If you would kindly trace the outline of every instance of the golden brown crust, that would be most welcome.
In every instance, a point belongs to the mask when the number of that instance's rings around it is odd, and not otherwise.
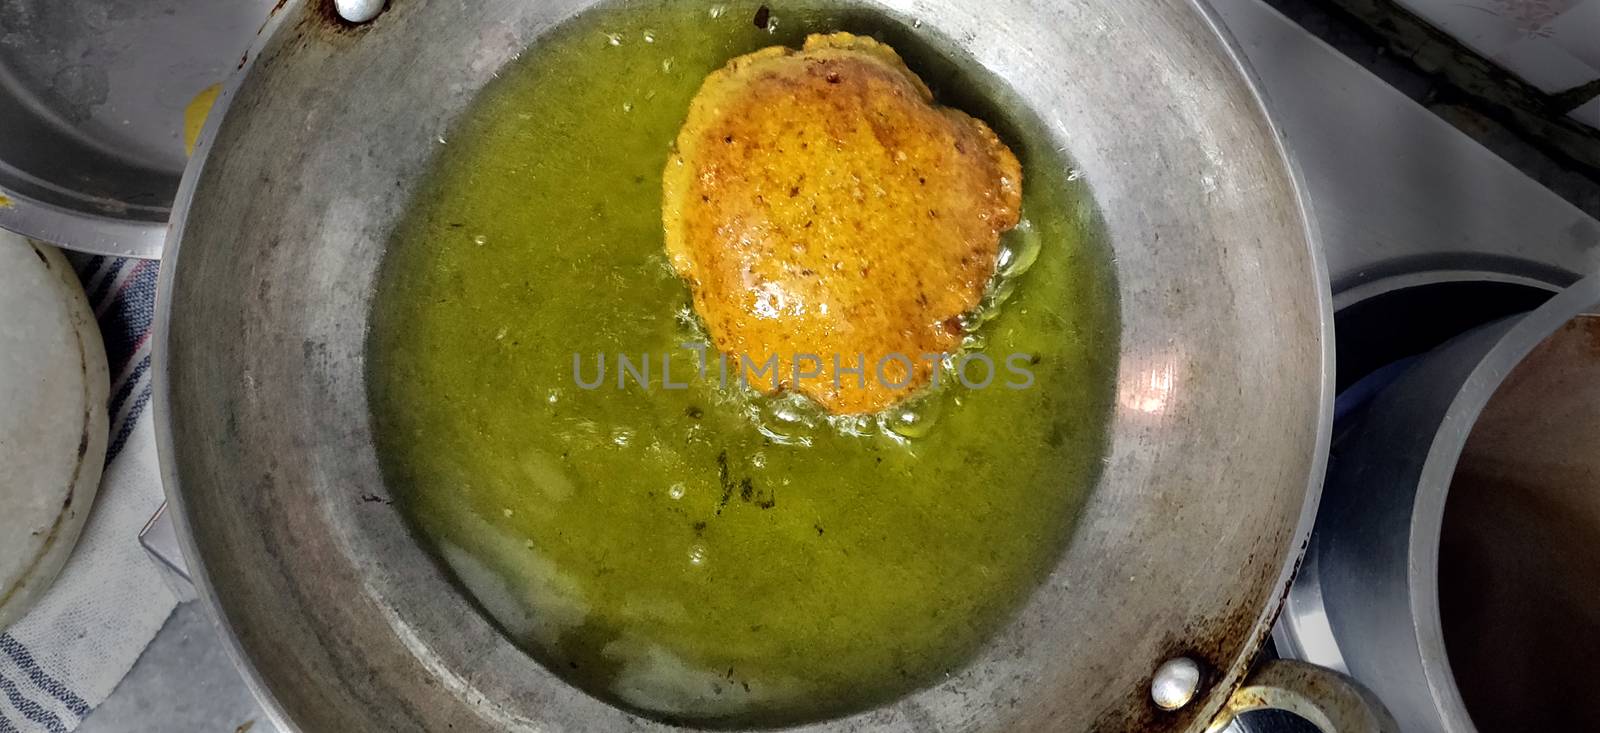
[[[1017,226],[1020,209],[1020,162],[987,125],[959,111],[934,105],[928,89],[890,47],[868,38],[840,33],[809,37],[802,51],[777,46],[740,57],[708,76],[693,102],[664,175],[663,215],[668,257],[693,290],[694,304],[720,351],[762,363],[775,353],[780,361],[781,388],[801,391],[835,414],[872,413],[892,405],[930,382],[933,365],[923,355],[953,351],[962,339],[954,319],[975,307],[994,272],[1001,234]],[[824,376],[794,381],[792,363],[799,354],[816,354],[825,361]],[[848,375],[837,386],[831,374],[833,354],[850,367],[863,355],[868,373],[863,387]],[[889,361],[884,385],[874,375],[874,364],[892,353],[906,356],[914,366],[907,385],[902,362]]]

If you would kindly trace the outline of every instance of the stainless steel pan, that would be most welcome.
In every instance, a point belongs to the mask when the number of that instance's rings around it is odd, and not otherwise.
[[[1322,474],[1329,424],[1331,329],[1324,276],[1293,172],[1242,66],[1206,10],[1190,0],[877,0],[881,12],[943,37],[1006,80],[1079,164],[1102,208],[1120,286],[1122,328],[1116,404],[1105,470],[1058,565],[1012,623],[950,680],[878,710],[810,728],[831,731],[1199,730],[1229,710],[1261,703],[1306,676],[1282,667],[1231,700],[1272,621],[1311,523]],[[386,497],[368,425],[363,349],[375,269],[440,136],[499,69],[556,23],[592,3],[582,0],[398,0],[366,27],[342,26],[320,0],[282,7],[202,138],[203,155],[182,185],[162,273],[157,412],[163,469],[198,583],[227,630],[259,691],[288,727],[319,731],[655,730],[661,725],[619,711],[566,685],[506,641],[432,563]],[[1193,698],[1169,713],[1151,702],[1154,672],[1175,657],[1195,661],[1200,673]],[[1186,699],[1180,675],[1161,679],[1163,693]]]

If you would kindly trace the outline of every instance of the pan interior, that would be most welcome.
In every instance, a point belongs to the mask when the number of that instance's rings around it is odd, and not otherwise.
[[[1009,616],[1056,562],[1105,450],[1117,351],[1115,286],[1104,234],[1088,188],[1037,121],[999,81],[916,29],[849,5],[610,3],[587,11],[548,34],[499,74],[446,135],[379,272],[367,362],[374,430],[385,477],[415,529],[501,629],[558,675],[605,700],[664,719],[722,726],[805,722],[867,709],[949,676]],[[735,55],[838,29],[877,36],[901,51],[939,99],[993,125],[1024,162],[1024,225],[1008,236],[1003,261],[1038,258],[993,283],[965,376],[948,373],[943,387],[890,413],[856,421],[828,420],[794,399],[761,397],[711,375],[696,380],[698,353],[681,344],[702,341],[685,287],[664,260],[660,212],[661,171],[699,80]],[[622,354],[647,375],[622,376]]]

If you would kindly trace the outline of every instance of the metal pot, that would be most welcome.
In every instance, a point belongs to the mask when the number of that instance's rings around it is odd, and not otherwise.
[[[821,731],[1200,730],[1228,712],[1282,699],[1322,699],[1342,681],[1285,665],[1235,696],[1275,615],[1315,509],[1329,429],[1332,337],[1324,273],[1293,172],[1239,60],[1204,7],[1188,0],[996,0],[979,5],[955,0],[882,0],[880,13],[943,39],[1005,79],[1077,161],[1101,207],[1120,285],[1122,337],[1106,467],[1056,568],[1010,624],[947,681],[878,710],[806,728]],[[185,175],[162,270],[156,413],[164,476],[197,585],[216,612],[257,690],[290,730],[656,730],[665,727],[613,708],[565,684],[507,641],[431,561],[385,496],[368,424],[363,352],[375,271],[439,137],[503,65],[589,1],[432,3],[398,0],[371,24],[355,28],[332,19],[327,3],[309,0],[281,8],[201,136],[204,159]],[[1345,708],[1331,704],[1325,724],[1373,725],[1377,715],[1344,724]]]
[[[1556,506],[1571,517],[1593,517],[1597,511],[1591,485],[1582,479],[1595,465],[1592,391],[1541,395],[1524,390],[1508,396],[1509,406],[1488,412],[1488,425],[1479,425],[1487,404],[1540,344],[1576,316],[1600,309],[1600,275],[1587,277],[1528,314],[1500,320],[1463,335],[1420,358],[1339,430],[1316,529],[1301,576],[1296,580],[1280,627],[1279,648],[1285,655],[1346,671],[1372,688],[1406,730],[1464,733],[1478,730],[1466,706],[1446,642],[1441,603],[1441,538],[1449,539],[1447,505],[1465,448],[1476,443],[1479,464],[1517,467],[1516,487],[1523,500]],[[1538,563],[1539,547],[1558,541],[1554,533],[1516,534],[1520,510],[1502,508],[1480,522],[1502,526],[1487,534],[1453,519],[1458,531],[1502,539],[1492,549],[1502,560],[1479,567],[1521,565],[1517,573],[1559,577],[1559,565]],[[1520,676],[1524,685],[1536,677],[1518,671],[1514,657],[1541,653],[1525,647],[1496,660],[1500,673],[1477,664],[1466,672],[1480,688],[1496,675]],[[1506,701],[1500,694],[1504,714],[1524,713],[1515,728],[1577,730],[1585,726],[1540,726],[1532,715],[1542,702],[1525,693]],[[1499,617],[1497,632],[1529,623],[1530,614],[1518,612]],[[1567,644],[1593,643],[1581,628],[1560,631]],[[1474,491],[1461,498],[1480,507],[1499,504]],[[1469,439],[1477,428],[1489,428],[1496,437]],[[1575,556],[1592,549],[1581,545],[1565,549]],[[1537,422],[1522,414],[1531,409],[1541,413]],[[1556,676],[1570,677],[1576,670],[1562,669]]]
[[[46,0],[11,0],[0,11],[0,227],[70,249],[107,255],[158,258],[173,198],[187,162],[185,139],[186,118],[202,111],[185,108],[204,89],[227,78],[260,25],[261,3],[200,0],[77,0],[68,4]]]

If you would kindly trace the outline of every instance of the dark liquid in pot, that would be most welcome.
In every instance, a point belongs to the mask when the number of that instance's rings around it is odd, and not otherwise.
[[[1439,594],[1443,630],[1453,674],[1474,723],[1483,731],[1600,731],[1600,704],[1595,703],[1594,682],[1600,675],[1600,530],[1600,318],[1582,317],[1568,324],[1513,371],[1491,401],[1469,439],[1452,482],[1441,536]]]

